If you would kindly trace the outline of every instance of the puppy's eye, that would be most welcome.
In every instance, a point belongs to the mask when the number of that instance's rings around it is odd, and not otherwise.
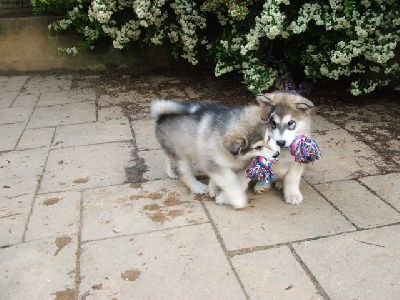
[[[262,150],[262,146],[258,146],[254,148],[254,149],[258,151]]]
[[[270,141],[271,140],[271,136],[268,136],[268,141]]]
[[[288,129],[293,130],[296,128],[296,122],[294,120],[290,120],[288,123]]]
[[[272,121],[272,129],[275,129],[277,125],[275,121]]]

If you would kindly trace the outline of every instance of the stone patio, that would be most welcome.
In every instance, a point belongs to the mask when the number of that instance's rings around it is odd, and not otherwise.
[[[77,83],[74,75],[51,75],[32,74],[21,76],[0,76],[0,299],[56,299],[60,300],[121,299],[400,299],[400,168],[392,165],[397,172],[381,172],[389,167],[387,161],[352,133],[352,127],[341,127],[329,122],[318,114],[313,116],[316,130],[313,135],[323,150],[324,158],[308,168],[301,185],[305,201],[297,207],[285,204],[279,191],[272,189],[265,195],[257,196],[248,191],[249,205],[244,211],[216,205],[210,198],[193,195],[178,181],[167,178],[164,167],[164,157],[154,135],[154,123],[147,112],[152,99],[164,97],[195,99],[199,92],[189,86],[182,90],[175,90],[169,86],[154,93],[150,87],[155,83],[178,82],[179,78],[159,76],[147,84],[148,90],[132,91],[110,90],[105,94],[94,86]],[[137,113],[127,114],[124,106],[128,101],[136,107]]]

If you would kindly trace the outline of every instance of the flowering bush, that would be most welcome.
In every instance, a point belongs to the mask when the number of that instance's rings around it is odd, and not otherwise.
[[[130,48],[133,41],[141,40],[148,43],[158,45],[167,43],[173,46],[173,54],[195,65],[202,61],[212,59],[215,63],[215,76],[235,71],[241,73],[248,89],[255,93],[269,89],[282,71],[279,66],[301,66],[305,76],[314,81],[323,78],[337,79],[348,76],[351,80],[350,91],[353,95],[369,93],[378,87],[390,85],[399,90],[399,74],[400,66],[395,55],[396,47],[400,39],[400,6],[397,0],[325,0],[321,1],[275,0],[202,0],[94,0],[90,2],[76,0],[75,7],[69,11],[64,19],[50,25],[51,29],[59,31],[73,28],[84,37],[82,43],[72,48],[62,49],[63,52],[74,55],[83,49],[92,49],[100,39],[108,38],[116,49]]]

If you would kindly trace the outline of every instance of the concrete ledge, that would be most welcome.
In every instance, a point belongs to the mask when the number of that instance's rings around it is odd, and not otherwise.
[[[111,47],[97,51],[81,53],[74,57],[65,55],[60,55],[57,49],[60,47],[72,47],[78,43],[79,37],[70,33],[55,33],[48,30],[48,25],[56,20],[58,17],[48,16],[40,17],[10,18],[0,18],[0,71],[6,72],[25,71],[38,71],[64,69],[71,70],[102,70],[110,68],[137,67],[150,67],[169,66],[172,61],[172,57],[164,47],[149,47],[139,43],[135,48],[128,51],[120,51]]]

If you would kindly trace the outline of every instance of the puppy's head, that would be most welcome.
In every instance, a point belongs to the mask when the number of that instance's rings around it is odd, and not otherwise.
[[[289,92],[277,92],[273,93],[256,95],[256,99],[261,106],[270,105],[274,105],[276,108],[275,112],[271,117],[272,137],[280,147],[289,147],[295,137],[302,134],[307,135],[309,134],[310,126],[310,113],[314,106],[311,101],[299,95]]]
[[[262,156],[270,160],[276,159],[279,154],[279,148],[271,137],[271,128],[270,123],[276,107],[270,106],[265,106],[263,107],[250,107],[243,113],[240,121],[236,125],[234,129],[227,133],[223,144],[226,149],[238,159],[244,161],[248,161],[258,156]]]

